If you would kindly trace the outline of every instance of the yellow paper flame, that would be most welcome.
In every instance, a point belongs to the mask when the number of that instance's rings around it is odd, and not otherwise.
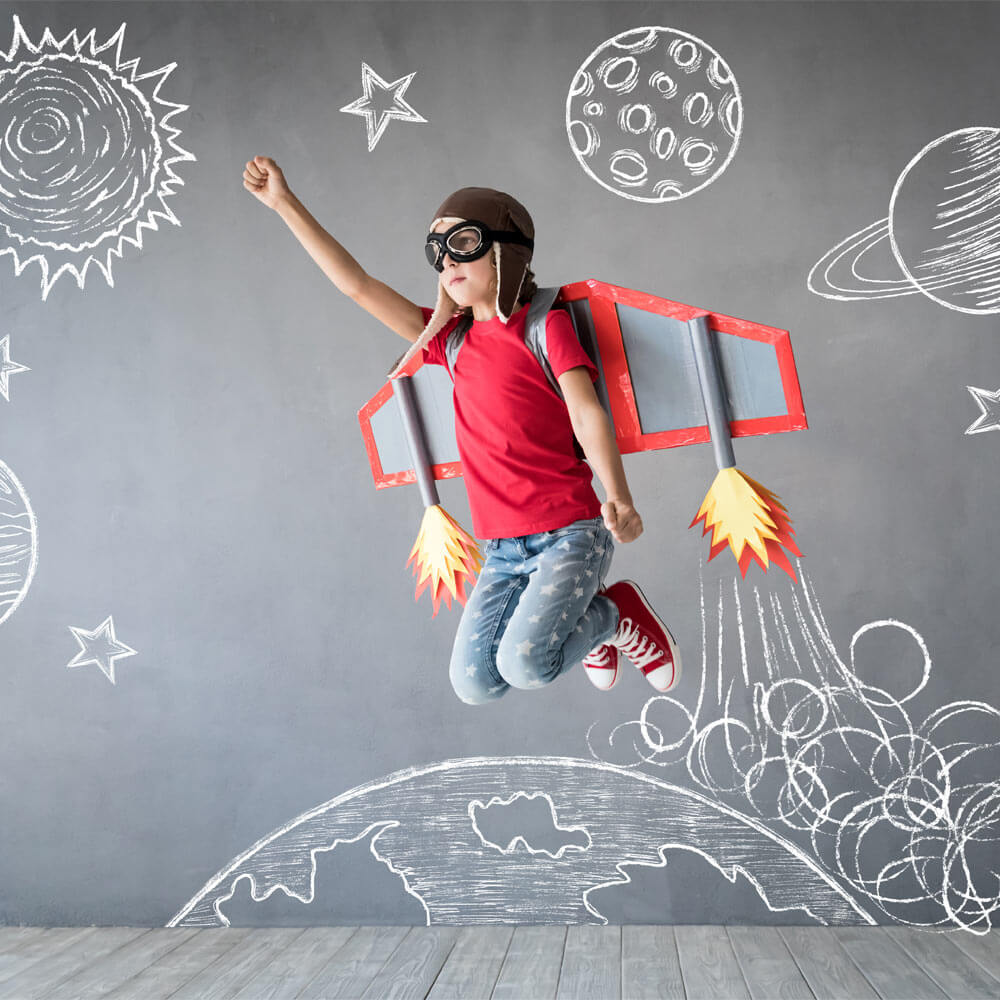
[[[466,585],[473,582],[483,562],[479,548],[474,538],[467,532],[439,504],[426,507],[418,535],[406,565],[413,563],[417,582],[415,596],[417,600],[425,588],[429,587],[433,603],[433,617],[438,613],[440,601],[444,600],[449,609],[454,598],[464,605],[467,599]]]
[[[773,561],[795,578],[795,574],[784,550],[797,556],[802,556],[795,543],[788,513],[776,495],[735,467],[719,471],[690,527],[702,521],[705,535],[711,530],[710,560],[728,545],[732,551],[744,576],[751,561],[756,561],[765,572]]]

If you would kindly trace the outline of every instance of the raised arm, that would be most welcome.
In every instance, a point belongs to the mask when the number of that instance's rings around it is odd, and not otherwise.
[[[260,201],[277,212],[316,263],[339,290],[392,330],[411,342],[415,341],[424,327],[423,315],[419,307],[387,285],[368,274],[355,259],[311,214],[289,188],[280,168],[271,157],[256,156],[246,164],[243,176],[244,187]]]

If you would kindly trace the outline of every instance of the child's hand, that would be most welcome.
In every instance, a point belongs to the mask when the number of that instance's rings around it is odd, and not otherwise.
[[[601,512],[605,525],[612,535],[616,542],[625,543],[635,540],[643,531],[642,519],[630,501],[615,499],[611,499],[601,504]]]
[[[274,209],[282,199],[290,193],[282,171],[271,157],[256,156],[247,163],[243,175],[243,186],[268,207]]]

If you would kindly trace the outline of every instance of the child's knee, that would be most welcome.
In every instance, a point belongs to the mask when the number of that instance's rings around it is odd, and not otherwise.
[[[522,689],[540,687],[554,679],[558,671],[556,664],[544,645],[535,643],[530,640],[523,640],[517,643],[507,643],[502,640],[497,651],[497,670],[510,686]]]
[[[495,684],[485,668],[479,665],[453,659],[450,669],[450,678],[453,689],[460,700],[467,704],[474,705],[484,704],[502,696],[509,686],[505,683]]]

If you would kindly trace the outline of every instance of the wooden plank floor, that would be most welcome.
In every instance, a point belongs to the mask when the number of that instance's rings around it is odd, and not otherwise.
[[[262,929],[70,928],[0,927],[0,997],[15,1000],[178,1000],[182,998],[258,1000],[425,1000],[758,1000],[887,1000],[1000,998],[1000,930],[980,935],[923,931],[902,927],[598,926],[492,926],[466,927],[330,927]]]

